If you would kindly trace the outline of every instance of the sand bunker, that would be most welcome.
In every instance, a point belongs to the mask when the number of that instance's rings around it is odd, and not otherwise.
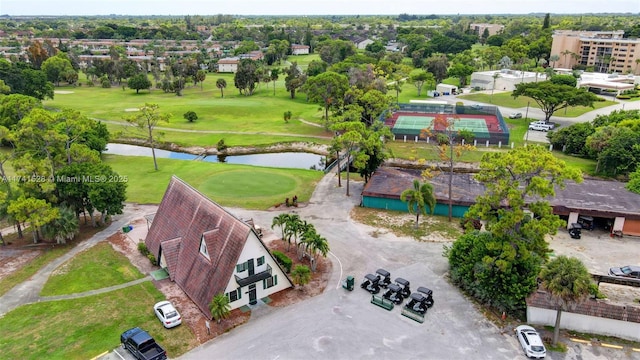
[[[54,93],[57,94],[71,94],[75,92],[72,91],[67,91],[59,90],[55,90]]]

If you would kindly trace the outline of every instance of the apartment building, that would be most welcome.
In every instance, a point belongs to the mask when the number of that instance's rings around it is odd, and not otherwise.
[[[553,35],[551,55],[557,55],[559,59],[551,63],[553,67],[570,69],[577,65],[592,66],[595,72],[606,73],[627,73],[640,74],[640,39],[623,39],[624,31],[620,30],[614,31],[586,31],[556,30]]]
[[[478,36],[482,36],[484,33],[485,29],[489,30],[488,31],[489,36],[495,35],[503,31],[504,29],[504,25],[496,24],[482,23],[478,23],[476,24],[470,24],[470,30],[474,31]]]

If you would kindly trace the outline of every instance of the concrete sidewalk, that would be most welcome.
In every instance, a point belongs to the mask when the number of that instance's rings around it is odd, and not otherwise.
[[[122,215],[113,216],[114,220],[107,228],[81,243],[62,256],[47,264],[29,279],[19,284],[0,297],[0,317],[19,306],[41,301],[54,300],[60,300],[57,297],[54,299],[43,297],[39,295],[44,285],[53,271],[80,252],[90,248],[114,234],[120,231],[123,226],[128,224],[132,219],[139,218],[145,215],[148,210],[146,207],[135,205],[126,205]],[[149,279],[145,278],[136,281],[146,281]],[[93,295],[86,292],[84,296]],[[130,286],[135,284],[127,283]]]

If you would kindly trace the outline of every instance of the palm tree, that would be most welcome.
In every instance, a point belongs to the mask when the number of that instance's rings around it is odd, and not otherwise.
[[[561,322],[561,312],[570,308],[575,308],[578,304],[586,299],[590,293],[591,276],[586,268],[579,259],[571,257],[559,256],[545,265],[540,274],[542,282],[542,286],[548,293],[552,302],[557,306],[557,312],[554,330],[553,345],[556,345],[558,339]]]
[[[42,228],[43,235],[47,238],[51,239],[55,239],[58,244],[66,244],[66,241],[74,238],[79,231],[78,218],[75,213],[71,208],[64,206],[58,208],[60,214],[58,218],[47,224],[45,224]]]
[[[283,213],[273,218],[271,226],[272,230],[275,226],[279,226],[281,230],[282,237],[280,238],[284,241],[286,241],[285,236],[285,227],[289,214]]]
[[[280,74],[280,70],[279,68],[276,68],[272,69],[269,75],[269,80],[273,82],[273,93],[275,97],[275,90],[276,82],[278,79]]]
[[[300,228],[302,224],[302,220],[300,218],[297,214],[288,214],[285,223],[284,229],[284,233],[286,240],[288,244],[287,251],[291,250],[290,249],[291,240],[292,236],[296,245],[297,245],[297,238]]]
[[[226,295],[222,294],[215,295],[211,301],[209,305],[209,309],[214,320],[216,320],[219,324],[222,319],[227,318],[230,313],[230,309],[229,300]]]
[[[560,59],[559,55],[551,55],[549,58],[549,62],[553,63],[552,64],[552,68],[555,68],[555,62],[559,60]]]
[[[221,98],[225,97],[224,96],[224,92],[223,92],[227,85],[227,83],[225,79],[223,78],[219,78],[216,82],[216,86],[221,92]]]
[[[640,64],[640,59],[636,59],[635,62],[636,66],[635,67],[635,72],[637,75],[638,71],[638,67]]]
[[[408,210],[410,214],[416,213],[416,223],[415,227],[418,228],[419,221],[419,217],[421,213],[426,215],[426,209],[429,208],[429,213],[432,215],[435,209],[436,201],[433,191],[433,187],[431,184],[427,183],[420,184],[419,180],[414,180],[412,188],[407,189],[402,192],[400,197],[401,201],[407,201],[408,205]]]
[[[561,52],[561,55],[563,55],[563,64],[565,68],[569,68],[569,67],[566,61],[567,55],[573,54],[573,52],[567,49],[567,50]]]
[[[492,97],[494,92],[496,81],[500,76],[500,74],[499,72],[495,72],[492,76],[493,80],[493,83],[491,95],[491,100],[490,100],[492,103]]]
[[[311,262],[311,270],[315,272],[317,267],[317,254],[319,253],[325,258],[329,250],[329,246],[327,240],[318,234],[313,226],[309,226],[307,230],[302,236],[301,243],[305,248],[310,250]]]
[[[305,265],[296,265],[293,270],[292,269],[291,275],[293,278],[293,282],[302,287],[303,286],[308,283],[311,279],[311,272],[309,268]]]

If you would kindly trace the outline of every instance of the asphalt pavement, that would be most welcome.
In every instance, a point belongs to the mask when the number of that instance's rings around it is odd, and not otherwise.
[[[330,243],[333,274],[324,293],[306,301],[282,308],[276,308],[263,304],[252,310],[251,318],[247,323],[184,354],[180,359],[347,359],[381,358],[386,359],[520,359],[524,356],[511,328],[501,328],[488,320],[459,290],[447,281],[448,262],[443,256],[443,244],[434,242],[418,242],[410,238],[399,238],[387,232],[350,220],[349,213],[354,206],[359,206],[363,183],[351,184],[351,197],[345,196],[345,187],[338,188],[336,175],[328,174],[318,185],[308,206],[290,211],[299,214],[302,219],[311,222]],[[410,281],[413,291],[419,286],[429,287],[434,293],[435,305],[426,313],[425,322],[421,324],[401,315],[401,305],[389,311],[369,303],[372,296],[358,285],[366,273],[373,273],[379,267],[391,272],[391,278],[402,277]],[[551,353],[546,358],[557,359],[640,359],[639,353],[574,342],[564,339],[568,347],[567,353]],[[244,218],[251,218],[263,228],[269,228],[272,220],[280,212],[252,211],[241,209],[230,209],[232,213]],[[351,292],[342,288],[340,283],[348,274],[356,277],[356,288]]]

